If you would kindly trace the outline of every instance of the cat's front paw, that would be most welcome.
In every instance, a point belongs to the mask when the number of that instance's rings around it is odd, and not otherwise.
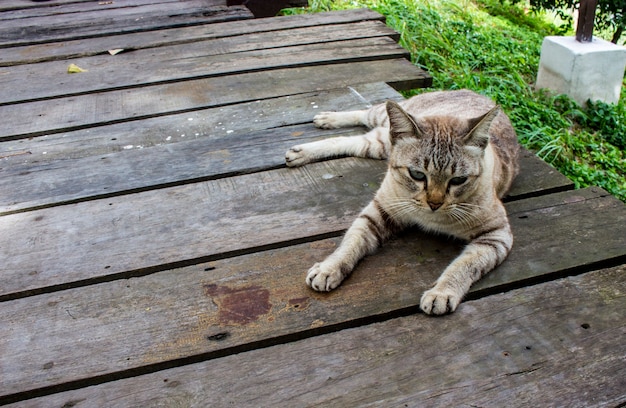
[[[293,147],[286,152],[285,157],[286,165],[289,167],[296,167],[304,165],[312,161],[312,158],[307,154],[306,150],[302,145],[298,145]]]
[[[423,312],[430,315],[441,315],[454,312],[460,303],[462,298],[457,292],[449,288],[439,289],[436,287],[425,292],[422,297],[420,302],[420,306]]]
[[[336,112],[322,112],[315,116],[313,120],[316,127],[323,129],[334,129],[342,126],[337,119],[337,115]]]
[[[306,279],[306,283],[313,289],[317,291],[330,291],[340,285],[344,278],[344,276],[339,268],[334,267],[327,265],[324,263],[317,263],[309,269]]]

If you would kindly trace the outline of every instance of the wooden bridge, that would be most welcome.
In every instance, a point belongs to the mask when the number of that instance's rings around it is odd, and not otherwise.
[[[395,32],[386,27],[381,16],[367,9],[255,20],[246,8],[215,0],[49,0],[3,0],[0,4],[0,372],[0,405],[19,407],[249,407],[622,406],[626,401],[626,206],[599,188],[574,189],[571,182],[529,152],[523,152],[522,171],[506,203],[516,240],[510,259],[476,285],[455,314],[435,319],[419,313],[419,298],[461,248],[458,243],[409,230],[363,262],[339,289],[326,295],[308,290],[303,278],[310,265],[330,253],[361,208],[371,199],[385,171],[385,162],[346,158],[290,169],[284,167],[284,153],[293,143],[358,133],[361,129],[319,130],[310,121],[318,111],[362,108],[390,99],[402,99],[397,91],[430,86],[430,74],[412,65]]]

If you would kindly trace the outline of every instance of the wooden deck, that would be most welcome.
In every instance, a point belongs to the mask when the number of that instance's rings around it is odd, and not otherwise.
[[[331,294],[314,293],[303,283],[307,267],[329,254],[361,208],[372,198],[386,168],[383,162],[346,158],[290,169],[284,167],[284,152],[293,144],[325,137],[360,133],[362,129],[317,130],[310,121],[318,111],[362,108],[389,99],[402,99],[397,91],[430,86],[430,75],[412,65],[381,16],[368,10],[256,19],[242,6],[226,7],[226,0],[47,1],[3,0],[0,4],[0,281],[0,404],[15,407],[271,407],[597,406],[616,407],[626,404],[626,206],[599,188],[574,190],[571,182],[533,155],[524,151],[521,173],[506,202],[516,241],[510,259],[476,285],[455,314],[435,319],[419,313],[419,297],[460,249],[460,244],[409,230],[361,263],[351,278]],[[86,71],[68,75],[70,63]]]

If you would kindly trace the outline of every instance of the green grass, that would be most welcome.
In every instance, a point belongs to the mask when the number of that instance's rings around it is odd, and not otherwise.
[[[310,0],[308,12],[364,7],[376,10],[387,17],[387,24],[401,33],[401,43],[410,53],[414,63],[428,70],[433,77],[433,89],[471,89],[491,97],[508,113],[517,131],[520,142],[574,181],[577,187],[599,185],[626,203],[626,160],[624,156],[626,145],[626,87],[622,88],[622,98],[617,105],[594,103],[584,110],[564,95],[554,96],[534,91],[532,85],[536,77],[543,37],[547,35],[560,35],[558,29],[543,16],[530,14],[520,7],[494,0]],[[404,94],[410,96],[425,90],[414,90]]]

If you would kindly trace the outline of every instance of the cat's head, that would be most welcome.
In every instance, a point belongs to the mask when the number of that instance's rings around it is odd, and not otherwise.
[[[390,122],[390,140],[393,147],[389,158],[390,168],[394,178],[419,206],[430,211],[444,211],[447,207],[464,202],[480,188],[481,174],[484,168],[485,151],[489,143],[489,128],[500,110],[497,106],[485,114],[470,120],[444,116],[416,118],[404,111],[397,103],[389,101],[386,106]]]

